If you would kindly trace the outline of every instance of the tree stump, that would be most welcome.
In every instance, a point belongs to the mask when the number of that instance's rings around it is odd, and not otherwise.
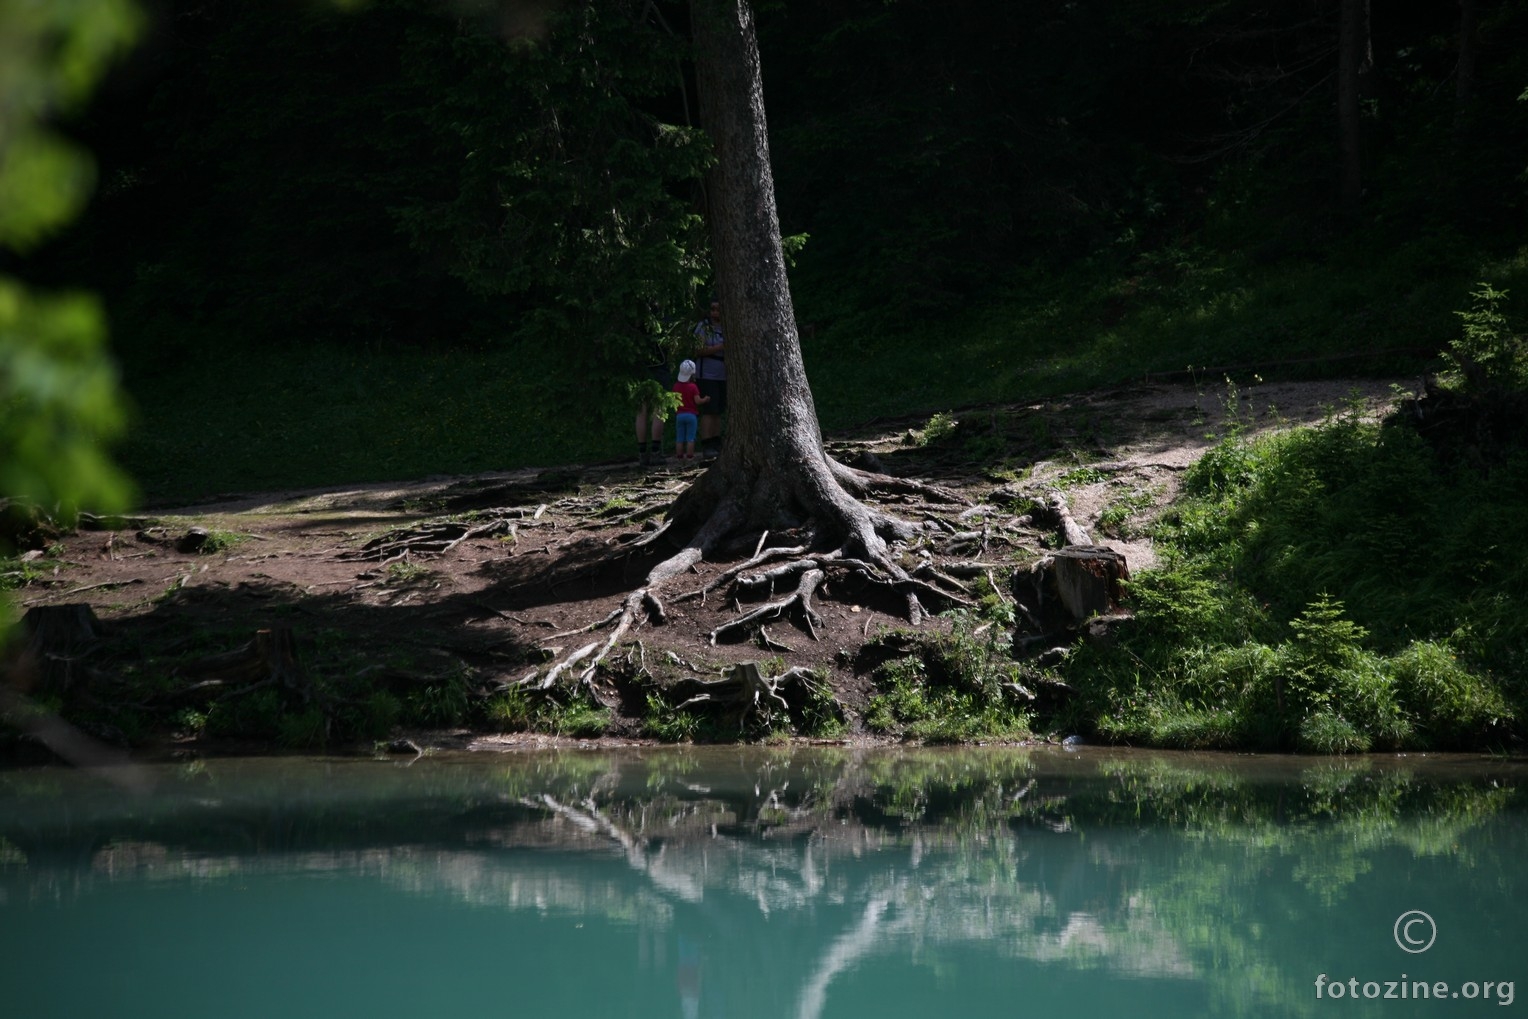
[[[101,624],[90,605],[82,603],[30,607],[22,619],[23,643],[15,671],[23,689],[40,685],[42,693],[68,695],[88,682],[88,672],[81,662],[93,651],[101,636]]]
[[[283,626],[258,630],[251,641],[239,648],[186,665],[182,671],[202,679],[195,689],[220,692],[226,685],[243,685],[235,694],[274,684],[295,695],[304,703],[311,698],[311,690],[297,657],[296,644],[292,628]]]
[[[1074,620],[1081,622],[1092,616],[1117,611],[1123,598],[1122,582],[1130,577],[1125,557],[1112,549],[1099,546],[1082,545],[1065,547],[1050,556],[1056,589],[1062,603]]]
[[[175,542],[177,551],[189,554],[201,552],[208,544],[211,536],[209,531],[205,528],[197,526],[193,526]]]
[[[1089,618],[1119,612],[1123,598],[1122,582],[1130,577],[1124,555],[1108,548],[1090,545],[1075,545],[1051,553],[1025,570],[1017,571],[1012,578],[1011,587],[1022,621],[1014,641],[1020,646],[1075,629]],[[1021,636],[1026,630],[1034,637]]]

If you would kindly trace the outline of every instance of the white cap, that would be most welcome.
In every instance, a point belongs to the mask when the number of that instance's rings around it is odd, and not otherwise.
[[[696,366],[693,361],[687,359],[682,362],[679,368],[678,377],[678,382],[688,382],[695,376],[696,370]]]

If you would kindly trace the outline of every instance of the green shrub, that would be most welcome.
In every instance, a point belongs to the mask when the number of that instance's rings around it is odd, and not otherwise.
[[[429,684],[422,689],[407,696],[404,702],[404,713],[406,720],[422,725],[439,726],[452,726],[464,724],[467,720],[470,709],[469,693],[465,676],[455,676],[443,681]]]
[[[1443,354],[1446,363],[1462,382],[1467,392],[1483,395],[1521,390],[1528,382],[1528,346],[1522,337],[1513,333],[1507,318],[1501,307],[1508,295],[1483,281],[1471,292],[1472,304],[1469,309],[1454,312],[1462,322],[1462,334],[1452,340]]]
[[[403,714],[403,705],[397,696],[386,690],[376,690],[366,695],[354,708],[341,712],[338,721],[338,728],[344,737],[363,741],[380,739],[388,735],[399,722]]]
[[[1323,709],[1306,716],[1300,723],[1297,742],[1298,749],[1305,753],[1328,754],[1364,753],[1370,749],[1371,741],[1367,735],[1341,716],[1327,709]]]
[[[951,438],[955,433],[959,422],[948,412],[938,412],[933,415],[926,424],[919,437],[918,444],[922,446],[928,446]]]
[[[1425,747],[1439,749],[1461,749],[1479,747],[1486,740],[1497,735],[1514,714],[1502,696],[1489,684],[1465,668],[1446,644],[1420,640],[1409,645],[1389,663],[1397,695],[1415,720],[1414,727],[1419,743]]]
[[[1018,680],[1018,667],[1008,660],[992,636],[996,628],[989,628],[986,642],[974,636],[971,617],[956,612],[951,633],[918,636],[912,640],[911,652],[884,662],[873,673],[878,691],[870,700],[865,719],[867,727],[878,732],[903,735],[929,742],[961,742],[983,738],[1016,738],[1029,732],[1029,714],[1017,704],[1011,690]],[[887,639],[904,639],[896,634]]]
[[[792,722],[801,735],[819,738],[835,738],[847,733],[847,723],[842,706],[833,693],[831,684],[821,677],[816,677],[814,682],[808,685],[808,694]]]
[[[1249,441],[1227,439],[1189,473],[1184,493],[1151,531],[1164,566],[1137,574],[1126,588],[1137,617],[1110,646],[1079,645],[1065,673],[1079,695],[1061,718],[1080,728],[1088,723],[1110,738],[1178,746],[1212,743],[1234,729],[1236,744],[1274,750],[1301,747],[1478,747],[1505,737],[1528,702],[1528,685],[1509,679],[1522,673],[1527,637],[1528,520],[1519,510],[1528,493],[1528,457],[1512,456],[1483,472],[1467,463],[1446,463],[1404,422],[1368,423],[1349,413],[1316,426]]]
[[[533,727],[536,719],[535,705],[529,693],[521,688],[512,688],[487,698],[482,711],[486,722],[490,728],[503,732],[522,731]]]
[[[698,716],[689,712],[677,710],[655,695],[649,694],[646,699],[647,710],[643,722],[642,730],[644,735],[667,742],[689,742],[694,740],[701,731],[704,721]]]
[[[1185,710],[1181,712],[1165,712],[1149,732],[1150,742],[1161,747],[1190,750],[1229,749],[1241,744],[1241,720],[1232,712],[1222,708]]]
[[[263,739],[275,738],[280,730],[282,710],[281,698],[278,691],[267,688],[242,696],[220,701],[209,709],[204,730],[211,736]]]
[[[545,728],[558,735],[587,738],[603,735],[611,724],[611,714],[609,710],[579,701],[548,712],[538,718],[538,728]]]

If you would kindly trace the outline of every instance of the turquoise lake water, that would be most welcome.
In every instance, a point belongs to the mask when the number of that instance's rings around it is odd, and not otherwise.
[[[146,792],[63,768],[0,771],[0,1015],[23,1017],[588,1016],[1085,1016],[1504,1015],[1523,1009],[1514,985],[1528,974],[1528,764],[1506,760],[1427,756],[1331,759],[1159,754],[1085,749],[848,750],[839,748],[574,751],[388,759],[316,758],[213,760],[145,769]]]

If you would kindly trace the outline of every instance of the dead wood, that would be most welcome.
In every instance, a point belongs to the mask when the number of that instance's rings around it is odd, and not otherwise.
[[[1123,555],[1111,549],[1084,545],[1058,550],[1014,574],[1012,584],[1015,606],[1025,623],[1015,634],[1015,649],[1026,650],[1035,644],[1049,643],[1073,633],[1090,618],[1122,612],[1123,582],[1129,578],[1128,566]]]
[[[1059,491],[1052,491],[1048,496],[1047,505],[1056,518],[1064,546],[1087,546],[1092,544],[1090,536],[1072,517],[1065,495]]]
[[[295,638],[290,626],[256,630],[251,640],[239,648],[183,665],[179,671],[184,675],[201,678],[201,682],[188,689],[224,696],[238,696],[256,689],[274,685],[305,703],[312,699],[313,691],[298,660]]]
[[[40,605],[29,608],[22,618],[23,642],[19,656],[12,669],[12,679],[20,689],[39,687],[44,694],[70,696],[83,690],[95,674],[84,663],[98,649],[103,627],[90,605],[82,603],[69,603],[60,605]]]

